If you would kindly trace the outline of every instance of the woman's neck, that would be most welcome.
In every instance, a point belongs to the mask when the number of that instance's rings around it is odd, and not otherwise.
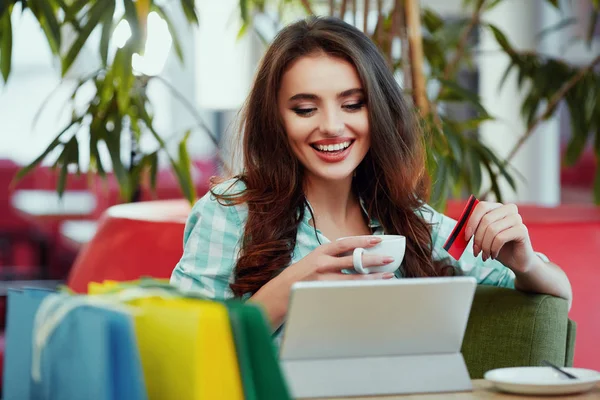
[[[358,204],[358,200],[352,190],[352,176],[345,180],[333,182],[321,180],[311,177],[305,180],[304,191],[306,197],[310,204],[317,219],[324,218],[342,223],[345,223]]]

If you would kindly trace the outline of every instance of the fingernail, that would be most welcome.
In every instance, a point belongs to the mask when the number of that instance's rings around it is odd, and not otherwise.
[[[395,259],[392,257],[384,257],[382,261],[384,264],[388,264],[394,262]]]
[[[466,230],[465,235],[465,240],[469,240],[473,232],[473,229],[470,227],[469,226]]]
[[[386,273],[382,275],[383,279],[389,279],[394,277],[394,274],[392,273]]]
[[[484,253],[482,256],[483,261],[485,262],[487,260],[488,256]]]
[[[473,252],[475,256],[479,256],[478,255],[480,251],[479,245],[475,244],[473,246]]]
[[[369,241],[369,243],[374,244],[380,243],[383,240],[380,238],[371,238]]]

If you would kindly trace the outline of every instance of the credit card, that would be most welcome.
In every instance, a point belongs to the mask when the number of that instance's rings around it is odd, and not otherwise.
[[[472,194],[468,200],[467,204],[462,213],[455,227],[443,246],[446,251],[456,260],[460,258],[466,249],[468,242],[465,238],[465,233],[467,222],[476,206],[479,202]]]

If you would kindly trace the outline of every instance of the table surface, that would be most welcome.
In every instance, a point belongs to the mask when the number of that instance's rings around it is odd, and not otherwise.
[[[11,199],[12,206],[16,209],[25,214],[39,218],[53,218],[57,217],[73,219],[84,217],[88,217],[96,209],[96,198],[90,191],[65,191],[61,199],[56,192],[51,190],[16,190]]]
[[[98,226],[98,222],[94,220],[70,220],[62,223],[60,229],[61,234],[75,245],[80,246],[90,241],[96,233]]]
[[[444,393],[430,394],[397,395],[393,396],[380,396],[341,398],[332,398],[329,400],[473,400],[477,399],[492,400],[561,400],[565,399],[582,400],[600,399],[600,384],[594,389],[585,393],[566,396],[531,396],[508,394],[499,392],[492,388],[492,384],[485,380],[473,380],[473,391],[469,392]]]

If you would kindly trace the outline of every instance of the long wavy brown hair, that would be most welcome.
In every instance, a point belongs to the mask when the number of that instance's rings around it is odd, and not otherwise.
[[[247,203],[249,211],[231,290],[236,295],[253,294],[291,263],[298,227],[303,218],[307,202],[303,190],[303,167],[292,152],[277,106],[277,98],[283,74],[295,60],[319,52],[346,60],[354,65],[363,84],[370,128],[371,146],[365,158],[357,168],[352,187],[365,203],[369,215],[380,222],[386,234],[400,234],[406,237],[406,250],[401,273],[406,277],[441,276],[442,264],[433,261],[431,227],[417,211],[428,197],[429,180],[425,168],[425,157],[423,137],[412,106],[407,102],[386,62],[374,43],[358,29],[336,18],[311,17],[291,24],[280,31],[262,59],[251,91],[242,111],[243,153],[243,172],[236,178],[245,182],[246,188],[242,193],[213,193],[221,203],[229,205]]]

